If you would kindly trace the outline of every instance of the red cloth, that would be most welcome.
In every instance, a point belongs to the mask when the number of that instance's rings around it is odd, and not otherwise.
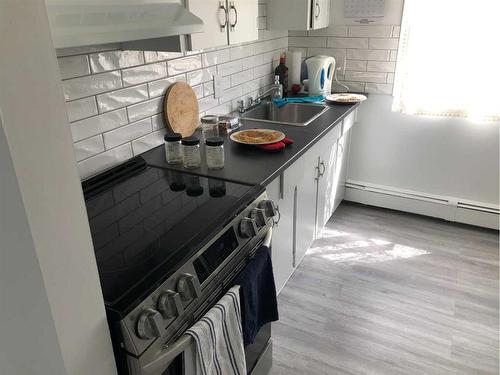
[[[287,137],[286,136],[283,140],[275,143],[264,145],[259,145],[258,147],[263,150],[268,151],[278,151],[284,149],[287,145],[291,145],[295,142],[291,139]]]

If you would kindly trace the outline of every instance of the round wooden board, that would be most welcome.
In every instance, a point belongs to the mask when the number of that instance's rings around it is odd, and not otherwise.
[[[197,98],[195,93],[191,86],[183,82],[178,82],[171,85],[167,90],[164,102],[164,117],[168,127],[171,132],[179,133],[184,137],[188,137],[192,135],[198,126],[199,122],[199,108]]]

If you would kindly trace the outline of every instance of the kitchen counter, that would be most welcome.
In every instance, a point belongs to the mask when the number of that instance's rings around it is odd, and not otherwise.
[[[198,169],[189,171],[179,166],[174,166],[166,164],[164,145],[159,146],[143,154],[144,159],[152,166],[174,170],[179,170],[197,175],[217,178],[250,185],[267,185],[292,164],[321,138],[325,134],[336,126],[340,126],[343,119],[361,104],[351,105],[328,105],[329,109],[306,127],[254,122],[244,122],[241,129],[258,128],[267,128],[282,131],[288,137],[294,140],[294,144],[288,146],[283,150],[275,152],[268,152],[252,146],[240,145],[230,140],[228,136],[224,136],[225,144],[225,168],[220,170],[209,170],[206,165],[204,155],[204,145],[201,146],[202,158],[202,166]],[[201,138],[202,134],[196,134]]]

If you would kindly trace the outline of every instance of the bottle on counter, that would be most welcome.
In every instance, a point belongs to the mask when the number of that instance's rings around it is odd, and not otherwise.
[[[164,138],[165,142],[165,147],[166,157],[167,163],[173,165],[178,164],[182,164],[183,160],[181,141],[182,139],[182,135],[178,133],[167,133]]]
[[[272,86],[274,89],[272,96],[273,94],[273,99],[279,99],[283,98],[283,85],[280,83],[278,75],[275,75],[275,80],[273,85]]]
[[[279,76],[279,83],[282,85],[283,89],[283,97],[286,97],[288,94],[288,69],[285,64],[286,59],[286,55],[287,54],[283,53],[280,56],[280,62],[278,66],[276,67],[275,72],[275,76]]]
[[[205,144],[206,159],[207,167],[210,169],[220,169],[224,168],[224,161],[225,163],[224,154],[224,142],[223,138],[219,137],[213,137],[206,139]]]
[[[195,169],[200,167],[201,160],[200,151],[200,142],[199,138],[195,136],[184,138],[182,140],[183,164],[184,168],[189,169]]]

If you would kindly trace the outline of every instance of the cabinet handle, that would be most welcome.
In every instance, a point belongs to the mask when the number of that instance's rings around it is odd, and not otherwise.
[[[234,29],[236,26],[238,22],[238,13],[236,8],[234,2],[231,2],[230,5],[230,11],[233,10],[235,15],[235,22],[230,24],[231,29]]]
[[[321,161],[320,164],[319,173],[319,177],[322,177],[324,174],[326,170],[325,163],[324,165],[324,161]]]
[[[316,0],[316,13],[315,18],[319,18],[321,11],[321,7],[318,0],[317,2]]]
[[[274,227],[275,225],[277,228],[280,221],[281,217],[280,209],[279,211],[279,207],[277,204],[276,209],[278,217],[277,220],[273,218]]]
[[[224,23],[220,23],[220,28],[222,33],[224,31],[228,23],[228,18],[229,18],[227,9],[224,4],[226,4],[225,3],[221,1],[220,3],[219,10],[219,22],[221,18],[221,11],[225,12],[224,13],[223,15],[224,19]]]

